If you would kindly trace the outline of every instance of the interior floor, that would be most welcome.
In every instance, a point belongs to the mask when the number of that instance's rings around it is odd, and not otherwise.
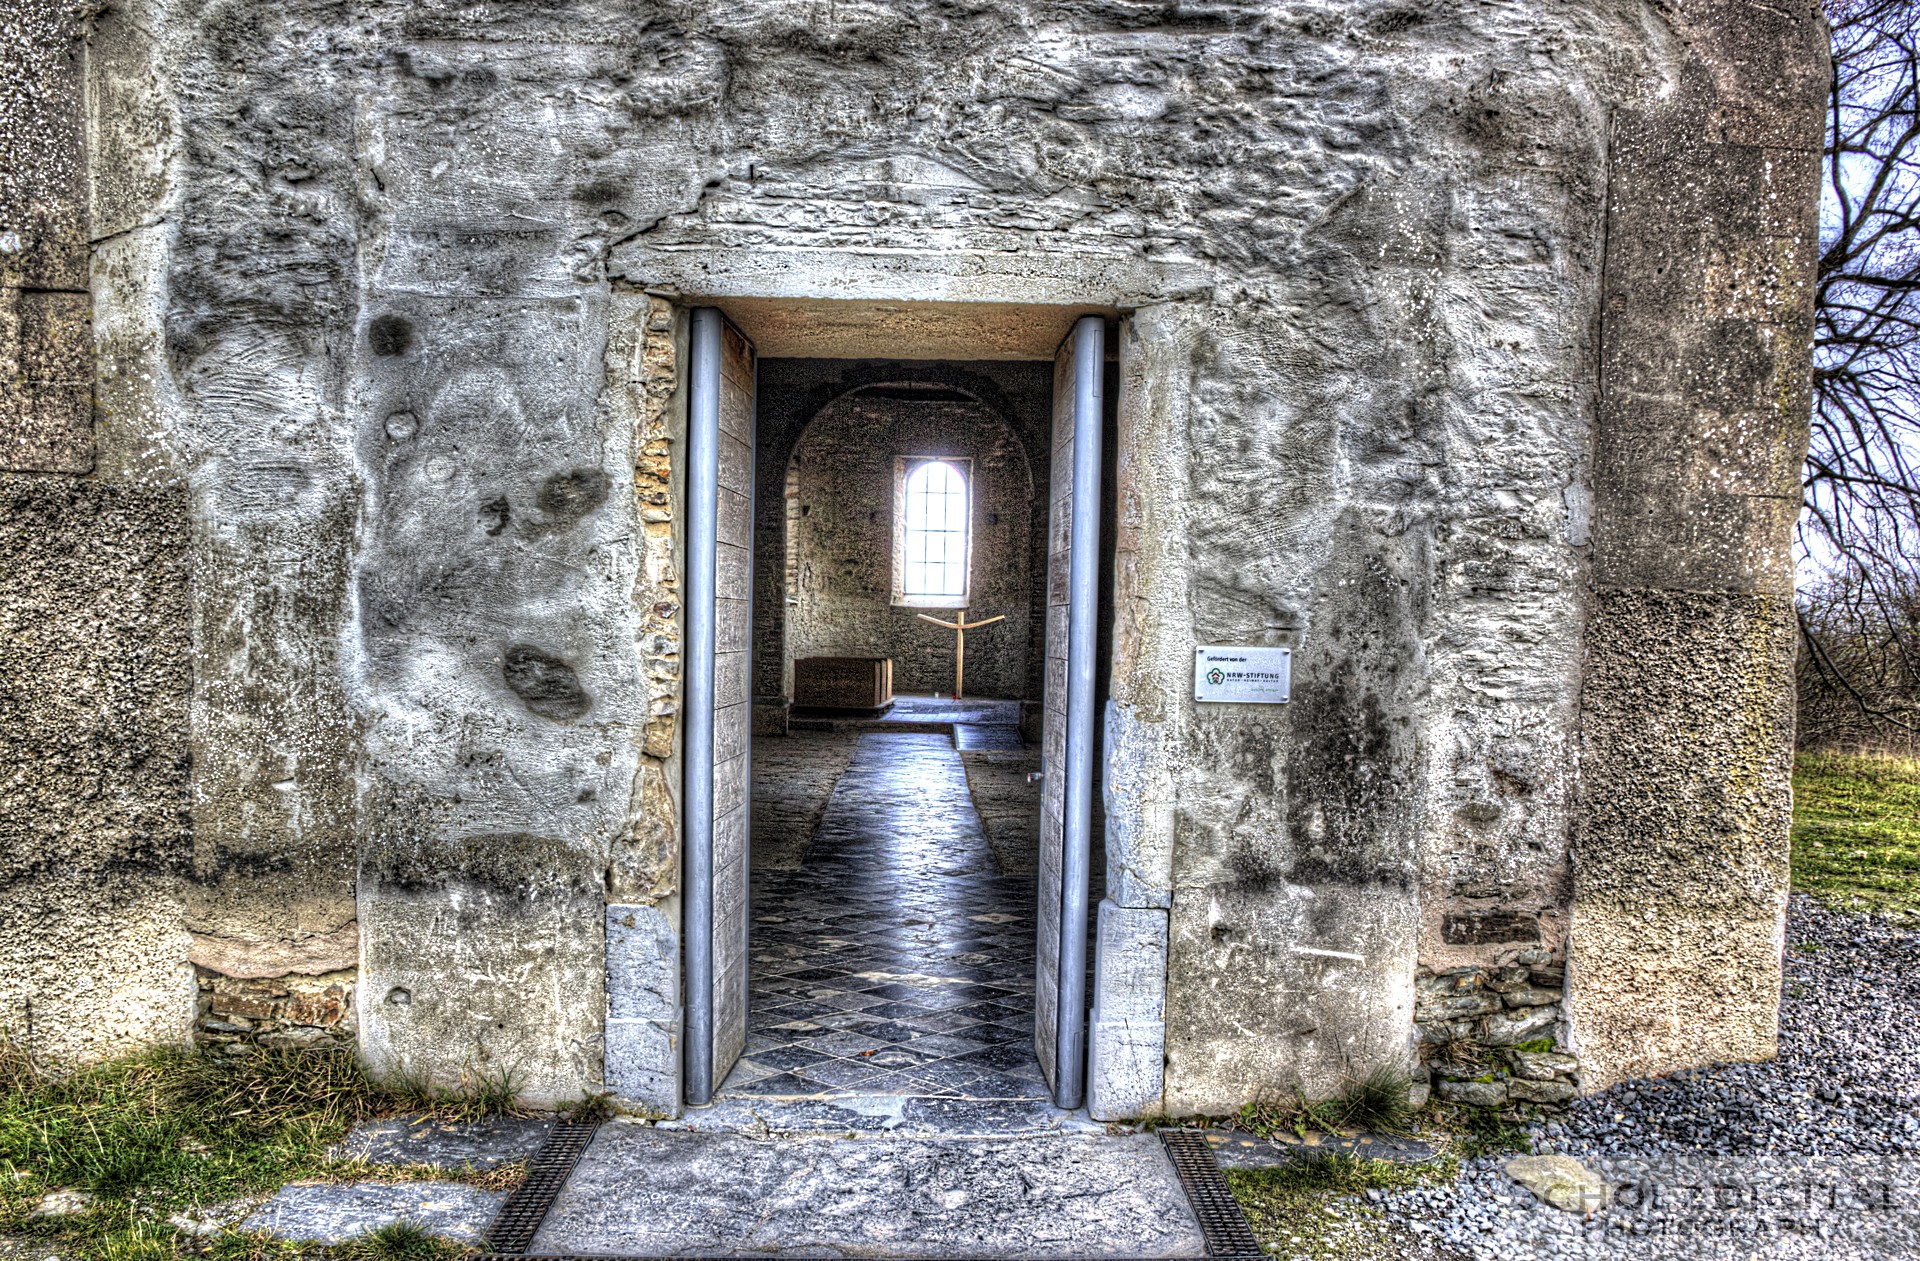
[[[1018,740],[1018,703],[905,697],[889,716],[903,723],[952,722],[953,734],[868,729],[802,733],[756,741],[749,1038],[745,1054],[721,1086],[720,1100],[826,1101],[879,1096],[936,1101],[1046,1101],[1048,1092],[1033,1052],[1035,951],[1033,851],[1037,846],[1039,788],[1023,772],[1039,760]],[[969,787],[969,766],[978,766],[1003,834],[991,845]],[[962,749],[984,750],[969,764]]]

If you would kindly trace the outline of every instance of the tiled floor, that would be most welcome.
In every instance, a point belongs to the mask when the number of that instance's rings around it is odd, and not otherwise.
[[[1002,876],[982,835],[954,743],[945,735],[869,732],[846,737],[858,742],[798,869],[756,872],[752,887],[751,1020],[747,1053],[723,1084],[719,1099],[768,1101],[883,1096],[922,1100],[1044,1100],[1048,1094],[1033,1053],[1034,888],[1032,875]],[[1010,731],[985,735],[994,741],[1017,737]]]

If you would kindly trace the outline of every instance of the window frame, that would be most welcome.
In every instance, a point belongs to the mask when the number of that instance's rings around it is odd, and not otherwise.
[[[965,609],[971,606],[971,566],[977,519],[972,457],[937,455],[901,455],[894,459],[891,603],[896,607],[926,609]],[[952,595],[907,594],[904,583],[908,528],[906,518],[906,487],[909,477],[919,468],[932,463],[946,464],[959,475],[966,497],[966,518],[962,541],[963,548],[961,593]]]

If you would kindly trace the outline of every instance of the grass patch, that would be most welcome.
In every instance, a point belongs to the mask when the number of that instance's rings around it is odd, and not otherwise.
[[[326,1255],[360,1261],[423,1261],[463,1254],[407,1228],[381,1233],[330,1253],[299,1250],[230,1231],[210,1239],[177,1233],[166,1219],[262,1195],[291,1180],[420,1179],[449,1176],[430,1169],[389,1170],[330,1159],[327,1151],[360,1119],[426,1111],[468,1116],[481,1104],[437,1098],[425,1109],[419,1096],[372,1083],[347,1048],[216,1056],[183,1049],[157,1049],[62,1076],[41,1072],[22,1052],[0,1039],[0,1233],[103,1261],[166,1261],[204,1255],[223,1261],[274,1261],[304,1255]],[[85,1211],[50,1219],[32,1216],[44,1194],[59,1188],[77,1188],[93,1198]],[[501,1189],[525,1174],[521,1166],[460,1178]],[[512,1102],[489,1091],[486,1107]]]
[[[1795,890],[1812,894],[1835,909],[1883,914],[1908,924],[1920,923],[1920,762],[1892,757],[1803,752],[1796,760],[1793,780],[1795,799],[1792,838],[1792,883]]]
[[[1450,1159],[1414,1165],[1337,1153],[1309,1155],[1272,1169],[1225,1171],[1226,1180],[1246,1214],[1251,1229],[1270,1253],[1288,1257],[1336,1258],[1342,1261],[1393,1261],[1414,1254],[1414,1238],[1404,1226],[1388,1221],[1363,1198],[1368,1190],[1391,1192],[1454,1178],[1458,1165]]]
[[[1234,1120],[1233,1127],[1262,1138],[1271,1138],[1277,1133],[1290,1132],[1303,1139],[1311,1132],[1343,1134],[1362,1129],[1391,1134],[1406,1134],[1414,1116],[1409,1097],[1410,1077],[1392,1066],[1379,1066],[1365,1073],[1347,1077],[1337,1097],[1311,1102],[1298,1089],[1290,1096],[1264,1097],[1244,1106]]]

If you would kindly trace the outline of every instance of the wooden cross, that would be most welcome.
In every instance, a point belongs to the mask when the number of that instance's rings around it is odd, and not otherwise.
[[[1004,620],[1005,614],[970,623],[966,621],[964,611],[960,611],[952,623],[924,614],[919,614],[920,619],[957,632],[955,689],[953,699],[958,700],[963,699],[965,637],[966,631]]]

